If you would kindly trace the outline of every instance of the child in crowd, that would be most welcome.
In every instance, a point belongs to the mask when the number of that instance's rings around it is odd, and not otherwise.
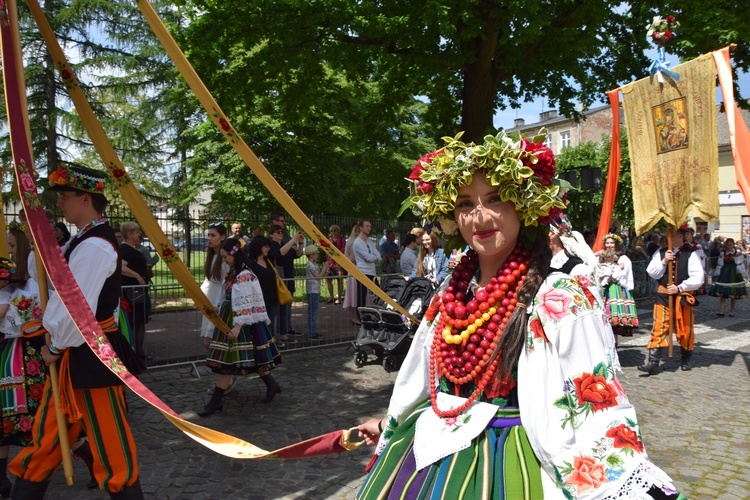
[[[304,251],[305,255],[309,258],[306,267],[306,287],[308,306],[308,339],[315,341],[319,341],[324,338],[317,333],[317,319],[319,307],[321,286],[320,279],[328,274],[329,262],[325,262],[322,269],[318,266],[317,262],[319,254],[319,250],[317,246],[313,244],[307,246]]]

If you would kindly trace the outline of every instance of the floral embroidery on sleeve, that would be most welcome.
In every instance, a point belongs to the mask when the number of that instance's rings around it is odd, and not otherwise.
[[[579,427],[585,418],[595,412],[604,410],[617,405],[626,399],[624,391],[614,376],[613,368],[600,362],[592,372],[584,372],[574,379],[568,379],[565,383],[563,389],[563,395],[553,403],[557,407],[567,411],[561,426],[563,430],[569,423],[574,430]]]

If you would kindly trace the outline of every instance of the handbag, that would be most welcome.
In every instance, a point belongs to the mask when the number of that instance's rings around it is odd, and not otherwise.
[[[276,276],[276,291],[278,303],[282,305],[290,304],[293,300],[292,294],[290,292],[282,278],[280,277],[276,268],[269,260],[268,263],[273,270]]]

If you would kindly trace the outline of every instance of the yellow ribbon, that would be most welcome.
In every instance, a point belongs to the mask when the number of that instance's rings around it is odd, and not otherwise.
[[[169,241],[150,210],[133,183],[82,91],[74,74],[37,0],[29,0],[28,4],[68,92],[96,150],[112,176],[115,184],[132,211],[136,219],[154,246],[160,256],[197,307],[215,326],[225,333],[230,332],[229,328],[218,315],[214,307],[207,298]]]
[[[154,33],[216,126],[252,171],[289,214],[325,253],[377,296],[414,322],[418,321],[371,281],[345,256],[329,240],[311,221],[279,184],[238,134],[180,49],[154,9],[147,0],[135,0],[136,4],[146,19]]]

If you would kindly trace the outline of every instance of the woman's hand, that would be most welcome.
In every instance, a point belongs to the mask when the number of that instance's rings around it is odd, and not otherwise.
[[[360,424],[357,428],[359,437],[364,439],[366,445],[372,446],[377,443],[381,434],[382,423],[382,419],[377,419],[373,418],[364,423]]]
[[[234,339],[238,338],[241,329],[241,325],[235,325],[231,330],[228,336],[230,339]]]

